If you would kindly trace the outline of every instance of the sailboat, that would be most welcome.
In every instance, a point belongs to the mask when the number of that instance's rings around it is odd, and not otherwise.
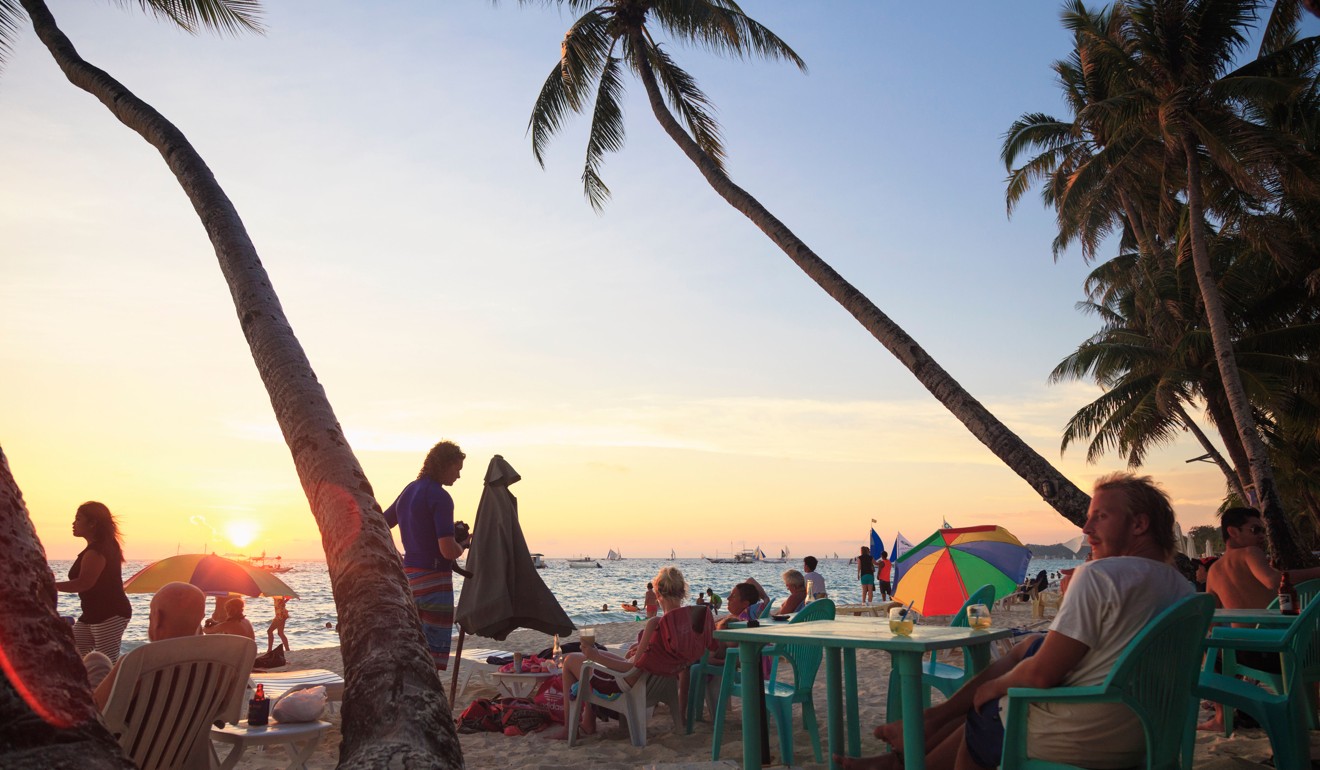
[[[671,548],[671,553],[669,558],[672,560],[676,559],[676,552],[675,550]]]
[[[617,551],[611,548],[608,552],[606,559],[609,561],[619,561],[625,558]]]
[[[786,546],[782,549],[778,558],[769,558],[758,546],[757,551],[757,561],[768,563],[787,563],[789,560],[789,550]]]

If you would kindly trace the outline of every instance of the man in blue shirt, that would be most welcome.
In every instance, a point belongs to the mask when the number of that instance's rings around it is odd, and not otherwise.
[[[465,455],[455,443],[443,440],[429,451],[416,480],[408,484],[383,515],[391,528],[398,526],[404,547],[403,564],[433,662],[438,671],[447,669],[454,612],[452,571],[454,563],[470,543],[470,535],[458,540],[455,535],[453,499],[444,487],[453,485],[460,476]]]

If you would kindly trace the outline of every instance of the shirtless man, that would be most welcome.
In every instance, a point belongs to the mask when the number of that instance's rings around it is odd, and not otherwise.
[[[206,614],[205,595],[198,587],[187,583],[173,582],[165,585],[156,592],[150,603],[148,637],[151,642],[200,634],[202,621]],[[117,674],[122,657],[93,693],[98,710],[104,709]]]
[[[1148,478],[1116,473],[1097,480],[1083,531],[1090,541],[1095,560],[1076,568],[1069,592],[1047,634],[1022,643],[986,668],[946,701],[924,712],[926,743],[926,764],[931,770],[993,768],[1001,762],[1003,734],[999,701],[1013,687],[1086,686],[1102,682],[1125,647],[1157,614],[1193,592],[1191,584],[1169,564],[1174,550],[1174,515],[1167,495]],[[1127,767],[1142,764],[1146,749],[1144,733],[1133,714],[1122,704],[1088,705],[1083,718],[1072,705],[1031,704],[1028,720],[1028,753],[1033,758],[1096,767]],[[900,768],[904,760],[898,752],[869,758],[841,759],[844,768]],[[902,723],[894,722],[877,727],[876,735],[902,752]]]
[[[1222,512],[1220,520],[1226,551],[1207,571],[1206,591],[1215,597],[1217,605],[1230,609],[1258,609],[1267,607],[1277,596],[1282,573],[1271,566],[1264,550],[1265,530],[1260,513],[1253,508],[1235,507]],[[1261,670],[1280,672],[1280,657],[1239,650],[1236,658],[1245,665]],[[1198,725],[1198,729],[1216,731],[1223,730],[1222,706],[1216,703],[1214,717]],[[1320,577],[1320,568],[1289,570],[1294,583]]]

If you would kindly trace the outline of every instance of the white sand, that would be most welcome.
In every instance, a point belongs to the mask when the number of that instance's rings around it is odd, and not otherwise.
[[[559,769],[585,764],[595,768],[627,768],[704,765],[710,767],[712,728],[709,721],[698,722],[692,736],[675,730],[664,706],[659,707],[650,722],[646,748],[633,748],[624,730],[612,725],[593,736],[584,736],[574,748],[548,737],[553,730],[521,737],[493,733],[459,735],[467,768],[505,767]],[[1230,738],[1202,733],[1197,738],[1195,767],[1199,770],[1239,770],[1268,767],[1262,763],[1271,755],[1268,739],[1262,730],[1240,730]],[[883,752],[883,744],[871,736],[870,729],[883,721],[890,666],[888,654],[876,651],[860,651],[857,656],[863,755]],[[464,645],[469,648],[492,648],[533,654],[551,645],[549,636],[521,629],[502,642],[470,636]],[[335,647],[290,651],[286,670],[298,668],[325,668],[343,673],[339,648]],[[722,741],[721,765],[736,766],[741,763],[740,706],[737,697],[731,703]],[[328,770],[337,764],[340,714],[335,710],[324,718],[334,724],[308,765],[315,770]],[[282,748],[249,749],[237,768],[283,769],[288,761]],[[795,708],[794,765],[821,769],[827,765],[814,762],[807,733]],[[636,623],[618,623],[596,627],[598,641],[612,647],[633,640],[640,626]],[[496,693],[490,677],[475,674],[459,697],[454,712],[456,716],[476,697],[493,697]],[[1021,625],[1032,621],[1029,604],[995,612],[995,625]],[[823,745],[826,740],[824,683],[818,678],[815,691]],[[1320,733],[1312,732],[1312,756],[1320,757]],[[771,726],[771,752],[778,754],[777,739]]]

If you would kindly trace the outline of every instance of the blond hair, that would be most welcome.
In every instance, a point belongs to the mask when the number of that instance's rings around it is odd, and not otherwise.
[[[657,595],[671,599],[683,600],[686,596],[688,591],[684,575],[677,567],[665,566],[660,569],[652,582]]]

